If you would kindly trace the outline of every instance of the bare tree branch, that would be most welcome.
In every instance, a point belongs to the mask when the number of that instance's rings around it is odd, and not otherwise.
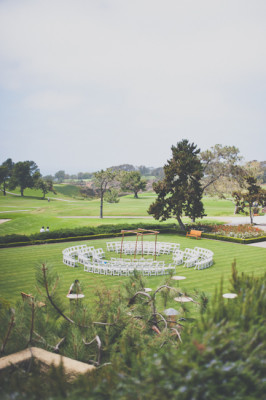
[[[12,316],[11,316],[9,324],[7,333],[5,338],[3,342],[1,347],[0,354],[3,354],[5,350],[6,345],[9,339],[9,337],[11,333],[12,329],[14,325],[15,317],[15,313],[13,308],[12,310]]]
[[[178,337],[180,341],[181,343],[182,341],[180,334],[176,328],[169,328],[174,331],[174,332]]]
[[[87,343],[83,338],[83,342],[86,346],[89,345],[90,345],[96,341],[98,350],[98,356],[97,365],[101,364],[100,363],[101,357],[101,350],[102,344],[99,336],[97,334],[94,339],[90,342]]]
[[[76,324],[76,323],[64,314],[57,306],[53,301],[53,300],[50,295],[48,287],[47,278],[46,274],[47,268],[46,269],[45,264],[43,264],[42,269],[43,274],[45,283],[45,287],[47,296],[51,304],[62,317],[72,324]]]
[[[46,274],[47,269],[45,266],[45,264],[43,264],[42,269],[45,282],[45,286],[46,292],[48,299],[52,305],[60,315],[70,323],[80,327],[83,328],[90,328],[90,326],[81,325],[72,320],[63,313],[53,301],[53,300],[49,292],[49,291]],[[110,326],[115,325],[117,321],[113,323],[96,322],[92,322],[93,324]]]
[[[154,293],[154,297],[157,293],[158,292],[162,289],[165,288],[169,289],[173,289],[173,290],[177,291],[179,290],[175,288],[167,285],[164,285],[160,286]]]
[[[165,323],[165,328],[167,328],[168,324],[167,326],[167,321],[166,320],[163,316],[163,315],[157,312],[156,311],[155,315],[159,315],[161,318],[161,320],[157,321],[157,324],[162,321]]]
[[[148,293],[141,291],[137,291],[139,292],[136,292],[134,296],[129,300],[128,305],[130,305],[134,304],[134,302],[135,298],[139,295],[142,295],[148,297],[148,298],[151,302],[152,298],[151,297]]]
[[[61,339],[60,340],[55,346],[51,345],[48,343],[46,341],[42,336],[37,333],[38,332],[33,331],[34,335],[38,337],[39,338],[39,342],[43,343],[44,344],[50,348],[55,352],[57,353],[59,352],[59,348],[63,342],[64,342],[66,338],[64,337]]]

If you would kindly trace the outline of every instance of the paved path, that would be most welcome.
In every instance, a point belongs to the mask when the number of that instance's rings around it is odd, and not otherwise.
[[[264,242],[260,242],[249,244],[247,245],[250,246],[259,247],[266,248],[266,241],[262,241]]]
[[[153,219],[153,217],[147,216],[104,216],[103,219]],[[68,218],[79,219],[83,218],[96,219],[100,219],[100,217],[98,216],[59,216],[56,218]]]
[[[31,210],[15,210],[14,209],[14,213],[21,212],[28,212]],[[13,211],[8,211],[10,210],[6,211],[0,211],[0,214],[6,213],[10,213],[8,214],[13,213]]]
[[[0,224],[2,224],[2,223],[10,221],[10,219],[0,219]]]
[[[243,216],[239,217],[238,216],[234,217],[206,217],[206,219],[211,219],[223,221],[226,223],[230,225],[237,225],[246,224],[250,224],[250,218],[247,216]],[[253,219],[254,224],[260,229],[266,231],[266,214],[263,216],[255,216]]]
[[[250,218],[248,217],[228,217],[224,216],[226,217],[207,217],[203,218],[203,222],[205,220],[212,220],[210,219],[221,221],[231,225],[249,224],[250,222]],[[123,216],[119,215],[121,216],[104,216],[103,219],[153,219],[153,217],[151,216]],[[266,215],[262,216],[254,217],[254,221],[255,225],[262,229],[266,231]],[[58,216],[58,218],[65,218],[80,219],[84,218],[93,219],[99,219],[99,216]]]

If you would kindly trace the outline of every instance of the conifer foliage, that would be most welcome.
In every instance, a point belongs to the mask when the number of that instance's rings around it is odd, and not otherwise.
[[[46,302],[46,307],[37,307],[37,298],[34,303],[36,307],[25,303],[15,310],[10,310],[5,302],[1,303],[0,314],[1,320],[0,333],[2,355],[30,345],[35,345],[87,362],[91,359],[96,368],[94,372],[70,382],[67,378],[62,367],[56,368],[52,367],[49,373],[44,373],[38,364],[33,363],[25,368],[17,366],[0,373],[0,395],[1,399],[76,399],[151,399],[155,400],[174,399],[188,400],[231,399],[247,400],[264,398],[266,389],[265,377],[266,341],[265,319],[266,315],[266,295],[265,291],[266,275],[257,278],[253,276],[239,275],[234,262],[232,266],[231,288],[225,288],[237,294],[235,299],[223,298],[224,289],[222,280],[211,301],[207,302],[205,294],[197,293],[197,302],[201,303],[197,319],[190,323],[186,315],[181,313],[175,327],[161,314],[158,299],[165,290],[169,301],[179,290],[169,286],[170,281],[165,281],[152,295],[144,291],[145,280],[140,276],[132,276],[126,282],[124,288],[117,292],[97,289],[95,305],[84,307],[74,303],[70,313],[59,302],[56,293],[59,281],[45,265],[40,269],[38,278],[40,295]],[[182,337],[182,342],[174,330],[177,329]]]
[[[176,218],[182,230],[186,230],[181,218],[183,214],[192,218],[192,219],[204,217],[204,210],[202,200],[202,189],[200,181],[203,176],[203,168],[198,155],[200,151],[194,143],[190,143],[184,139],[175,146],[172,146],[172,157],[164,167],[165,178],[154,184],[153,188],[158,197],[155,202],[151,204],[148,213],[154,216],[155,219],[164,221],[172,217]]]

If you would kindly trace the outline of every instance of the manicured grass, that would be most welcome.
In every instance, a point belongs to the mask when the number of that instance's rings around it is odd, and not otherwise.
[[[111,216],[123,216],[123,219],[117,218],[110,219],[106,218],[101,219],[97,218],[99,215],[99,199],[89,200],[76,200],[59,193],[50,197],[50,202],[41,198],[41,192],[27,189],[24,197],[9,195],[6,196],[0,195],[0,218],[12,219],[10,221],[0,225],[0,235],[15,234],[31,234],[39,232],[41,226],[49,226],[51,230],[88,226],[96,226],[104,224],[115,224],[119,223],[132,224],[136,224],[145,222],[158,224],[158,222],[152,218],[142,218],[149,217],[147,210],[156,197],[154,193],[150,192],[140,194],[138,199],[134,199],[133,195],[122,196],[119,203],[112,204],[104,203],[104,217]],[[206,198],[204,200],[207,216],[233,215],[234,210],[233,203],[227,200],[219,200]],[[62,191],[66,190],[69,195],[74,189],[69,185],[62,185]],[[165,222],[167,223],[176,222],[174,218]],[[184,218],[184,222],[189,222],[189,219]],[[65,218],[67,217],[80,217],[78,218]],[[63,199],[64,201],[54,199]],[[87,217],[95,217],[90,219]]]
[[[74,185],[66,184],[62,185],[54,185],[54,188],[57,193],[58,197],[59,195],[63,195],[69,197],[73,197],[77,196],[78,197],[80,196],[80,192],[78,187]],[[51,193],[52,198],[55,195]],[[46,196],[49,197],[49,194]]]
[[[0,250],[0,289],[1,297],[9,300],[12,305],[20,298],[20,291],[36,294],[35,281],[35,267],[43,263],[47,263],[54,266],[55,271],[60,275],[60,283],[59,292],[67,303],[66,295],[70,285],[74,279],[79,279],[83,285],[86,301],[90,301],[97,286],[101,286],[105,285],[109,288],[118,288],[125,281],[126,277],[107,276],[92,274],[84,272],[82,267],[74,268],[65,266],[62,261],[62,250],[73,245],[81,244],[85,243],[97,247],[101,247],[106,250],[105,242],[118,239],[105,239],[96,241],[78,242],[13,248]],[[197,246],[209,249],[214,252],[214,265],[210,268],[199,271],[192,269],[188,269],[181,266],[176,266],[176,274],[186,276],[186,280],[179,283],[173,281],[174,286],[180,285],[182,291],[186,291],[190,294],[193,289],[198,289],[203,291],[210,296],[214,294],[216,288],[219,284],[222,276],[224,281],[224,291],[227,292],[230,288],[231,265],[234,260],[236,260],[239,273],[245,272],[257,276],[262,275],[265,271],[265,261],[266,249],[205,239],[198,240],[182,237],[175,235],[160,235],[158,240],[162,241],[180,243],[181,249],[190,248]],[[164,277],[147,277],[147,286],[154,289],[164,281]],[[160,256],[160,259],[170,262],[171,256]],[[110,253],[106,256],[114,256],[114,253]]]
[[[204,197],[203,200],[204,205],[205,213],[210,216],[230,216],[234,215],[234,204],[232,201],[228,200],[220,199],[216,198]]]

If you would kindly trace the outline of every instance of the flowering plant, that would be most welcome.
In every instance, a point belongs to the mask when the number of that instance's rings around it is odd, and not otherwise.
[[[219,235],[244,239],[249,238],[259,237],[263,235],[264,231],[251,225],[245,224],[243,225],[239,225],[235,226],[231,225],[214,225],[212,228],[212,233]]]

